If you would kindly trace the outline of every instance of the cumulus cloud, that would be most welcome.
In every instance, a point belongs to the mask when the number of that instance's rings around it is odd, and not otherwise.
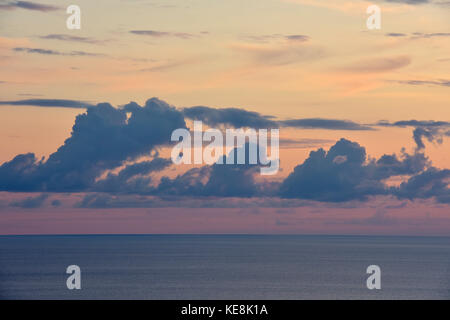
[[[107,103],[102,103],[94,107],[89,107],[86,113],[77,116],[71,135],[59,149],[46,160],[42,159],[38,160],[34,154],[22,154],[0,166],[0,190],[11,191],[50,191],[57,192],[86,190],[93,186],[97,177],[106,170],[118,167],[125,161],[134,159],[140,156],[148,154],[158,145],[169,143],[172,131],[178,128],[185,128],[185,124],[182,114],[173,107],[158,99],[152,97],[142,107],[135,103],[130,103],[120,110]]]
[[[93,185],[91,189],[97,192],[120,193],[147,194],[152,189],[150,185],[151,181],[151,177],[147,176],[152,172],[161,170],[172,164],[170,159],[156,158],[150,161],[146,161],[130,164],[125,167],[116,174],[110,173],[103,179],[99,180]]]
[[[307,159],[295,168],[293,172],[284,180],[279,189],[280,196],[288,198],[297,198],[321,201],[340,202],[354,200],[366,200],[370,196],[390,194],[382,180],[396,175],[415,174],[420,172],[428,165],[428,161],[423,154],[417,153],[413,155],[404,154],[400,160],[396,155],[385,155],[379,159],[367,161],[365,148],[356,143],[342,138],[327,152],[323,149],[312,151]]]
[[[172,179],[164,177],[158,187],[151,191],[152,195],[167,195],[199,197],[236,197],[240,198],[265,196],[318,201],[325,202],[342,202],[355,200],[366,201],[372,196],[383,195],[393,195],[404,197],[402,191],[406,187],[393,188],[386,185],[385,180],[395,176],[405,176],[416,177],[431,168],[431,163],[423,153],[408,154],[404,151],[399,155],[384,155],[378,159],[367,159],[365,148],[356,143],[345,139],[341,139],[327,151],[321,149],[311,152],[308,158],[302,164],[298,165],[286,179],[280,183],[257,182],[254,178],[256,171],[256,165],[223,165],[217,164],[192,169]],[[425,196],[429,198],[435,197],[441,202],[442,194],[435,194],[431,192]]]
[[[234,149],[227,155],[222,157],[222,163],[216,163],[211,166],[204,166],[200,168],[194,168],[181,175],[173,179],[165,177],[164,176],[154,194],[178,195],[232,197],[243,197],[262,196],[267,193],[268,186],[264,184],[258,184],[253,177],[259,172],[260,162],[259,155],[256,160],[256,164],[250,164],[249,156],[250,144],[246,143],[245,145]],[[245,153],[244,164],[237,164],[237,153],[240,148],[244,149]],[[233,162],[229,161],[227,165],[227,158],[232,156]],[[259,147],[255,145],[257,152],[259,152]]]
[[[450,190],[449,186],[450,178],[450,170],[446,169],[441,170],[436,168],[429,168],[429,169],[419,174],[412,177],[406,182],[402,183],[399,188],[394,190],[394,194],[401,198],[406,198],[411,200],[416,199],[425,199],[435,197],[438,202],[445,203],[450,203]]]
[[[365,149],[357,143],[344,139],[339,140],[327,151],[321,148],[311,152],[308,158],[294,169],[283,182],[255,179],[261,164],[249,164],[249,142],[239,148],[245,148],[245,164],[215,164],[191,169],[175,178],[163,177],[159,183],[152,181],[152,173],[166,169],[171,163],[170,159],[160,159],[155,148],[169,144],[173,129],[186,128],[185,117],[204,121],[210,125],[224,124],[237,127],[268,127],[286,126],[308,128],[323,128],[335,130],[367,130],[371,127],[350,122],[327,119],[314,119],[280,120],[254,112],[238,109],[214,109],[206,107],[193,107],[180,110],[156,98],[151,98],[142,106],[134,102],[116,108],[107,103],[87,107],[86,112],[77,116],[70,136],[59,149],[47,158],[38,159],[33,153],[21,154],[0,165],[0,191],[23,192],[85,192],[97,194],[92,197],[89,193],[79,206],[84,207],[107,206],[113,204],[118,206],[127,204],[111,197],[118,195],[135,195],[165,197],[220,198],[249,198],[260,197],[326,202],[365,201],[372,196],[388,195],[411,199],[422,198],[434,198],[440,202],[448,203],[448,170],[439,170],[433,167],[425,155],[421,152],[423,139],[434,141],[438,134],[450,136],[449,122],[415,120],[377,123],[376,126],[413,127],[418,148],[414,154],[408,154],[403,150],[400,155],[386,154],[377,159],[368,158]],[[57,105],[78,106],[80,102],[69,100],[54,101],[36,99],[16,104]],[[389,187],[385,182],[395,176],[410,178],[398,187]],[[42,204],[45,200],[43,196],[33,198],[17,205],[29,206]],[[152,160],[142,161],[141,156],[152,156]],[[232,151],[236,160],[237,148]],[[158,205],[154,202],[141,205]],[[229,159],[231,152],[223,160]]]

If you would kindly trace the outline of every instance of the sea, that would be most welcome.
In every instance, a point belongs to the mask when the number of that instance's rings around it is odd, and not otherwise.
[[[31,236],[0,236],[0,299],[177,299],[189,300],[206,299],[259,300],[328,299],[450,299],[450,237],[361,236],[287,235],[35,235]],[[80,289],[67,289],[67,279],[72,275],[65,272],[71,264],[80,267]],[[367,267],[378,265],[380,289],[368,289],[367,284]]]

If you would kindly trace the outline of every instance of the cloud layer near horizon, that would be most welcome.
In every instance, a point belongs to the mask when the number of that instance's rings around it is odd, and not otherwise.
[[[365,148],[357,143],[342,138],[327,151],[321,148],[312,152],[304,162],[297,165],[287,178],[280,182],[260,181],[256,178],[258,165],[213,165],[194,168],[174,178],[163,177],[157,185],[152,184],[151,174],[165,169],[171,165],[171,161],[154,155],[152,160],[137,162],[140,157],[150,155],[159,146],[169,145],[173,130],[186,127],[185,118],[200,119],[211,125],[224,124],[239,127],[245,126],[262,127],[278,126],[287,124],[310,128],[315,126],[337,130],[368,130],[354,123],[345,122],[307,122],[293,123],[274,120],[270,117],[239,109],[215,109],[204,107],[193,107],[180,110],[156,98],[151,98],[142,107],[133,101],[117,109],[105,102],[87,108],[86,112],[76,117],[71,136],[47,159],[38,159],[31,153],[18,155],[0,166],[0,191],[15,192],[76,192],[193,197],[276,197],[330,202],[365,201],[374,196],[387,195],[408,199],[435,198],[438,202],[449,203],[450,197],[448,185],[450,170],[434,168],[419,146],[414,154],[386,154],[377,159],[368,159]],[[417,129],[441,128],[447,126],[448,122],[420,121],[413,120],[392,123],[380,122],[377,126],[411,126]],[[397,187],[388,186],[385,181],[396,176],[407,176],[406,180]],[[46,197],[29,199],[14,206],[31,206],[42,204]],[[85,207],[93,201],[92,195],[87,195]],[[425,137],[430,140],[429,136],[420,133],[418,138]]]

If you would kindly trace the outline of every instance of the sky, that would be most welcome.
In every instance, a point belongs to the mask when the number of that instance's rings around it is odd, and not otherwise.
[[[0,0],[0,234],[158,233],[355,234],[450,235],[450,148],[450,2],[443,0],[226,0],[172,0],[26,1]],[[193,121],[202,121],[205,129],[278,129],[280,134],[280,171],[274,176],[260,176],[259,165],[174,165],[171,160],[171,133],[178,128],[193,129]],[[366,9],[374,3],[381,8],[381,29],[368,30]],[[81,9],[81,29],[68,30],[66,8],[74,3]]]

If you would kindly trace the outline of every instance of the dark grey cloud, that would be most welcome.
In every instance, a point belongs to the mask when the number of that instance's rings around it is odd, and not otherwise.
[[[417,146],[418,150],[426,148],[423,140],[424,138],[431,142],[435,142],[439,144],[442,144],[444,136],[448,136],[447,132],[450,127],[450,122],[444,121],[435,121],[405,120],[392,123],[383,121],[376,124],[379,126],[404,127],[414,127],[413,134],[413,138]]]
[[[442,137],[441,130],[438,128],[433,127],[429,128],[425,127],[418,127],[414,129],[413,134],[414,142],[415,140],[418,149],[424,149],[425,145],[422,138],[426,138],[429,142],[433,142],[435,141],[440,144],[442,143]]]
[[[400,120],[402,121],[397,121],[392,123],[384,121],[381,121],[376,124],[378,126],[409,127],[435,127],[450,126],[450,122],[444,121],[422,120]]]
[[[276,182],[270,183],[256,182],[254,177],[257,172],[257,165],[224,165],[216,164],[199,168],[195,168],[173,179],[162,178],[160,185],[151,193],[157,195],[169,195],[203,197],[244,197],[278,196],[284,198],[310,200],[328,202],[342,202],[355,200],[364,201],[372,196],[397,194],[398,190],[391,189],[385,185],[384,180],[394,176],[414,176],[431,167],[431,163],[423,153],[408,154],[403,151],[400,156],[394,155],[384,155],[378,159],[367,160],[365,149],[354,142],[342,139],[327,151],[321,149],[311,152],[309,157],[304,163],[297,166],[294,170],[281,184]]]
[[[365,201],[371,196],[391,194],[382,180],[397,175],[412,175],[422,172],[429,164],[427,159],[421,152],[413,155],[403,154],[401,160],[395,155],[385,155],[377,160],[372,159],[367,163],[366,150],[358,144],[342,138],[333,146],[327,152],[323,149],[312,151],[307,159],[295,168],[293,172],[284,180],[279,189],[279,196],[287,198],[296,198],[330,202],[339,202],[355,200]]]
[[[190,39],[196,37],[194,34],[181,32],[170,32],[151,30],[131,30],[130,33],[137,35],[153,37],[157,38],[170,37],[174,37],[184,39]]]
[[[387,33],[386,36],[389,37],[406,37],[407,35],[408,34],[400,33]]]
[[[28,106],[47,107],[55,107],[74,108],[78,108],[85,109],[94,105],[83,101],[72,100],[60,99],[27,99],[25,100],[4,101],[0,101],[0,105]]]
[[[182,113],[159,99],[151,98],[142,107],[135,103],[130,103],[120,110],[107,103],[102,103],[94,107],[89,107],[86,113],[77,116],[71,135],[57,151],[49,156],[48,160],[36,159],[34,154],[22,154],[0,166],[0,190],[7,191],[50,191],[55,192],[78,191],[85,191],[94,186],[97,178],[104,172],[121,166],[124,161],[135,159],[140,156],[149,154],[156,146],[169,143],[172,131],[178,128],[184,128],[185,124]]]
[[[84,208],[168,208],[213,208],[251,208],[250,214],[256,214],[255,211],[262,207],[269,208],[293,208],[309,206],[317,206],[318,204],[311,201],[295,199],[283,199],[274,197],[242,198],[218,197],[213,196],[209,197],[176,196],[172,195],[157,196],[149,195],[132,195],[100,193],[89,193],[84,196],[82,200],[75,204],[75,207]],[[242,210],[243,213],[250,212],[246,210]]]
[[[320,118],[310,118],[308,119],[295,119],[280,121],[279,122],[281,126],[311,129],[317,129],[340,130],[375,130],[371,127],[366,125],[362,125],[348,120],[324,119]]]
[[[54,207],[59,207],[63,204],[62,203],[60,200],[56,199],[51,201],[51,205]]]
[[[266,128],[289,127],[309,129],[344,130],[374,130],[369,126],[360,124],[347,120],[314,118],[282,120],[276,120],[274,116],[263,115],[259,113],[237,108],[226,108],[218,109],[202,106],[183,108],[183,112],[186,118],[202,121],[210,126],[225,125],[232,126],[236,128],[248,127],[257,128]]]
[[[55,6],[37,3],[36,2],[24,1],[11,1],[4,3],[0,3],[0,10],[8,10],[23,9],[35,11],[46,12],[60,10],[60,8]]]
[[[91,57],[100,56],[106,56],[103,54],[97,53],[93,53],[82,51],[78,51],[62,52],[50,49],[35,48],[21,47],[17,47],[12,49],[17,52],[22,52],[34,54],[34,53],[44,55],[49,55],[70,56],[93,56]]]
[[[435,197],[438,202],[445,203],[450,203],[450,190],[449,186],[450,176],[450,170],[446,169],[441,170],[436,168],[429,168],[429,169],[419,174],[412,177],[406,182],[402,183],[398,189],[394,189],[394,194],[400,198],[406,198],[411,200],[416,199],[426,199]]]
[[[204,166],[200,168],[194,168],[181,175],[173,179],[163,177],[158,187],[154,193],[160,195],[198,196],[237,197],[241,197],[264,196],[267,192],[267,186],[263,184],[258,184],[254,178],[255,174],[259,172],[260,162],[258,157],[257,164],[250,164],[249,157],[249,143],[241,147],[245,149],[246,156],[244,164],[237,164],[237,147],[229,153],[234,153],[234,164],[225,164],[227,156],[223,156],[222,160],[223,164],[216,163],[211,166]]]
[[[269,128],[288,127],[308,129],[343,130],[348,130],[352,131],[357,130],[375,130],[370,126],[361,124],[348,120],[312,118],[281,120],[276,120],[274,116],[260,114],[260,113],[238,108],[223,108],[219,109],[203,106],[186,107],[181,110],[183,117],[194,120],[200,120],[210,126],[230,126],[236,128],[242,128],[246,127],[257,128]],[[86,108],[94,105],[82,101],[59,99],[26,99],[28,100],[0,101],[0,105],[26,105],[46,107]]]
[[[171,165],[172,161],[169,159],[156,158],[152,160],[140,162],[128,165],[117,173],[109,173],[105,178],[98,181],[95,184],[91,189],[97,192],[120,193],[145,194],[154,189],[150,187],[151,179],[148,175],[152,172],[159,171]]]
[[[258,113],[237,108],[228,108],[218,109],[202,106],[196,106],[194,107],[184,108],[183,113],[185,117],[196,120],[201,120],[206,124],[211,126],[224,125],[228,125],[237,128],[243,127],[262,128],[271,128],[278,127],[277,122],[273,120],[273,116],[262,115]]]
[[[450,175],[450,170],[440,170],[432,167],[429,161],[422,153],[394,155],[384,155],[380,158],[367,161],[365,149],[354,142],[342,139],[326,152],[322,149],[312,152],[304,163],[296,167],[293,173],[280,184],[276,183],[268,186],[253,179],[251,166],[245,166],[240,169],[236,166],[217,165],[194,168],[172,179],[166,177],[162,179],[160,185],[149,193],[150,197],[131,195],[127,198],[106,193],[97,193],[89,194],[76,206],[89,208],[164,207],[262,207],[285,208],[317,205],[317,201],[327,203],[332,206],[355,208],[359,206],[356,201],[366,201],[372,196],[383,195],[412,200],[419,199],[435,199],[440,203],[450,203],[450,192],[448,187]],[[410,175],[409,179],[398,187],[387,187],[382,180],[399,175]],[[391,209],[406,207],[406,201],[398,205],[385,207]],[[246,197],[251,203],[242,202]],[[336,161],[340,157],[346,161]]]
[[[43,194],[33,197],[28,197],[22,200],[16,201],[14,201],[9,204],[11,207],[30,208],[30,209],[34,208],[38,208],[42,206],[49,196],[48,194]]]
[[[245,149],[245,156],[246,154],[245,164],[237,164],[237,148],[230,152],[234,154],[235,163],[231,165],[229,164],[224,165],[215,163],[212,167],[209,178],[203,189],[203,194],[209,196],[243,197],[263,196],[265,192],[264,189],[264,185],[258,184],[253,177],[259,172],[259,165],[255,165],[249,164],[249,152],[250,148],[248,143],[241,147],[241,148]],[[223,159],[223,163],[226,163],[226,158],[224,155]],[[259,162],[259,157],[257,161]]]
[[[294,41],[304,42],[310,40],[310,37],[305,35],[296,34],[294,35],[288,35],[287,34],[286,39]]]
[[[414,127],[418,149],[414,154],[384,155],[378,159],[367,158],[365,147],[342,138],[327,151],[321,149],[311,152],[308,158],[302,163],[282,182],[270,182],[257,180],[255,175],[259,173],[260,164],[249,164],[249,143],[245,144],[246,164],[215,164],[192,169],[174,178],[163,177],[158,184],[151,179],[152,173],[167,168],[172,161],[159,158],[155,152],[157,147],[169,144],[173,129],[186,128],[185,117],[202,120],[211,125],[225,124],[239,127],[243,126],[258,127],[284,126],[317,127],[335,130],[368,130],[347,121],[341,122],[314,122],[319,119],[303,119],[278,121],[271,117],[239,109],[214,109],[206,107],[195,107],[179,110],[155,97],[147,101],[143,107],[133,101],[119,108],[103,103],[87,107],[86,112],[77,117],[70,137],[47,159],[38,159],[33,153],[21,154],[0,165],[0,191],[21,192],[94,192],[96,196],[87,195],[79,207],[96,207],[127,204],[118,200],[113,195],[135,195],[165,197],[222,198],[241,198],[264,197],[327,202],[365,201],[372,196],[389,195],[404,198],[434,198],[440,202],[447,202],[449,192],[443,186],[448,185],[447,173],[434,168],[424,154],[419,152],[421,139],[438,139],[437,134],[450,135],[449,123],[445,121],[424,121],[414,120],[376,123],[376,126]],[[396,176],[410,176],[409,181],[396,188],[387,187],[385,180]],[[54,104],[53,99],[47,102],[37,99],[35,104],[42,105]],[[152,156],[153,160],[137,162],[143,156]],[[422,183],[429,175],[434,179],[428,184]],[[152,207],[157,202],[141,204]]]

